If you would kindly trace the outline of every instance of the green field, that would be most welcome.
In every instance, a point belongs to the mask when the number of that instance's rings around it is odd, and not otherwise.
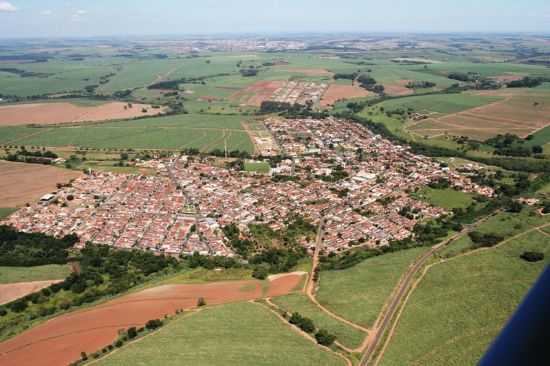
[[[471,205],[473,201],[471,194],[469,194],[449,188],[447,189],[435,189],[427,187],[419,192],[418,196],[431,204],[435,206],[440,207],[447,209],[461,208],[465,209]]]
[[[303,294],[294,294],[276,298],[272,300],[274,303],[284,310],[290,313],[297,312],[306,317],[310,318],[314,323],[317,328],[325,329],[336,336],[338,341],[345,346],[352,349],[360,346],[366,334],[339,321],[326,314],[315,305]]]
[[[0,208],[0,219],[6,218],[7,217],[13,213],[17,210],[14,208]]]
[[[246,161],[244,165],[245,171],[249,172],[268,173],[270,173],[269,172],[271,168],[269,164],[265,162],[258,162]]]
[[[343,360],[337,356],[322,350],[310,341],[305,339],[261,305],[250,303],[239,303],[206,309],[197,314],[172,321],[157,333],[128,346],[99,362],[101,366],[144,365],[161,365],[165,366],[180,365],[214,366],[219,365],[266,366],[293,365],[344,365]]]
[[[29,267],[0,267],[0,284],[39,281],[56,280],[65,279],[70,273],[70,268],[66,265],[43,265],[45,266]]]
[[[468,256],[458,258],[431,268],[411,297],[405,308],[395,334],[381,362],[382,366],[422,365],[431,366],[439,365],[452,366],[473,365],[477,363],[489,345],[499,332],[543,269],[550,261],[550,237],[537,232],[532,232],[500,247]],[[519,259],[520,254],[528,250],[536,250],[546,253],[546,258],[543,262],[529,263]]]
[[[383,102],[372,108],[377,109],[382,106],[387,111],[399,109],[412,109],[417,112],[424,112],[428,113],[433,112],[441,114],[448,114],[460,112],[469,109],[478,107],[503,99],[499,97],[487,96],[482,96],[464,93],[458,94],[439,94],[423,96],[414,96],[403,98],[395,99]]]
[[[368,259],[348,269],[339,271],[321,271],[319,291],[316,296],[319,302],[337,314],[355,323],[368,327],[374,324],[386,301],[397,284],[401,276],[417,257],[427,250],[426,248],[414,248]]]
[[[229,150],[253,151],[253,145],[248,135],[241,125],[242,116],[201,115],[188,114],[181,115],[97,124],[76,126],[35,128],[29,127],[8,127],[0,128],[0,144],[6,145],[10,144],[42,146],[76,146],[94,148],[176,149],[195,148],[205,151],[210,151],[216,149],[224,149],[226,140]]]

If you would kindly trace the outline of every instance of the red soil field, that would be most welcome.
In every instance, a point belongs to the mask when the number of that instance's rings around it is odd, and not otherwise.
[[[273,94],[276,90],[284,86],[286,82],[284,81],[260,81],[237,92],[231,95],[230,99],[247,105],[259,107],[263,101],[268,100]]]
[[[0,284],[0,305],[5,304],[17,299],[38,291],[60,281],[61,280],[51,280],[47,281],[40,281],[20,283],[6,284]]]
[[[331,84],[328,89],[323,96],[321,100],[321,105],[324,107],[332,106],[337,102],[344,99],[350,99],[354,98],[367,97],[373,95],[372,93],[358,86],[346,85]]]
[[[55,191],[57,183],[65,183],[72,179],[82,175],[78,172],[54,167],[36,164],[30,164],[0,161],[0,207],[17,207],[37,200],[45,194]]]
[[[32,365],[37,366],[64,366],[79,359],[81,352],[92,353],[110,344],[116,340],[120,331],[133,326],[141,327],[150,319],[162,318],[166,315],[173,315],[177,309],[190,309],[196,307],[198,297],[204,297],[208,305],[215,305],[257,299],[267,296],[277,296],[287,294],[292,291],[301,283],[302,275],[290,274],[270,281],[266,295],[263,291],[261,282],[255,280],[185,285],[165,285],[124,296],[101,305],[60,316],[33,328],[11,339],[0,344],[0,365],[7,366]]]
[[[63,123],[86,122],[122,119],[129,119],[137,117],[158,115],[164,111],[162,108],[154,109],[150,105],[142,104],[133,104],[133,108],[129,108],[127,103],[117,102],[111,102],[96,106],[78,106],[65,101],[58,103],[41,103],[9,105],[0,107],[0,126],[38,124],[43,125]],[[144,108],[148,112],[143,112]]]
[[[282,70],[287,71],[293,73],[297,73],[302,74],[306,76],[326,76],[331,77],[335,74],[325,69],[319,68],[305,68],[285,67],[281,67]]]
[[[385,89],[385,93],[392,96],[400,96],[413,94],[415,92],[411,89],[405,87],[411,81],[409,80],[400,80],[399,82],[392,84],[384,84]]]

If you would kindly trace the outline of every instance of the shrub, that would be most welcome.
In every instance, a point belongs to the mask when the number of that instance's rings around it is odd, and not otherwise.
[[[312,320],[308,318],[304,317],[301,314],[294,312],[288,321],[292,324],[295,325],[307,333],[313,333],[315,330],[315,326]]]
[[[154,320],[149,320],[146,324],[146,328],[149,330],[153,330],[158,328],[162,326],[163,324],[163,322],[159,319],[152,319]]]

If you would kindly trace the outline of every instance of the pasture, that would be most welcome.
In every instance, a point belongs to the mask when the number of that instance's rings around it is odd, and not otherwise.
[[[427,250],[426,248],[416,248],[387,254],[368,259],[348,269],[337,271],[322,271],[320,277],[320,283],[317,298],[320,303],[332,311],[348,320],[366,327],[372,327],[388,298],[397,284],[401,276],[417,257]]]
[[[216,149],[224,150],[225,146],[230,150],[238,150],[252,152],[254,147],[247,133],[243,128],[241,124],[242,117],[236,116],[201,115],[188,114],[172,116],[96,124],[85,124],[67,127],[60,126],[39,128],[25,127],[8,127],[0,128],[0,144],[7,145],[13,144],[31,146],[74,146],[101,149],[121,148],[171,150],[194,148],[207,152]]]
[[[249,303],[226,305],[205,310],[172,321],[156,333],[134,344],[129,345],[99,362],[99,366],[114,366],[134,364],[175,366],[185,364],[201,366],[232,365],[253,366],[304,365],[344,365],[343,360],[331,353],[320,349],[310,341],[293,331],[290,327],[261,305]]]
[[[501,247],[454,259],[432,267],[413,293],[405,308],[389,346],[383,356],[380,365],[385,366],[422,364],[428,366],[444,365],[448,366],[471,365],[476,364],[509,318],[543,269],[550,261],[550,237],[538,232],[531,232]],[[541,251],[547,255],[543,262],[529,263],[519,258],[522,253],[529,250]]]

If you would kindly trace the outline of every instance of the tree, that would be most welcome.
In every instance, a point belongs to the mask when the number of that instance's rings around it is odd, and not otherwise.
[[[206,304],[207,304],[205,299],[203,298],[205,297],[199,297],[197,302],[197,306],[200,307],[206,306]]]
[[[532,147],[532,152],[535,154],[539,154],[543,153],[543,148],[541,146],[537,145],[536,145]]]
[[[87,354],[85,353],[87,352],[81,352],[81,359],[82,361],[86,361],[88,358]]]
[[[525,252],[520,255],[520,258],[528,262],[535,262],[542,261],[544,258],[544,254],[539,252]]]
[[[146,324],[146,328],[149,330],[153,330],[158,328],[162,326],[163,324],[161,320],[157,319],[152,319],[154,320],[149,320]]]
[[[138,333],[135,327],[130,327],[132,328],[128,328],[127,333],[128,339],[135,339],[133,338],[137,337]]]
[[[327,330],[321,329],[315,335],[317,342],[321,345],[328,347],[332,345],[336,339],[336,337],[328,332]]]

